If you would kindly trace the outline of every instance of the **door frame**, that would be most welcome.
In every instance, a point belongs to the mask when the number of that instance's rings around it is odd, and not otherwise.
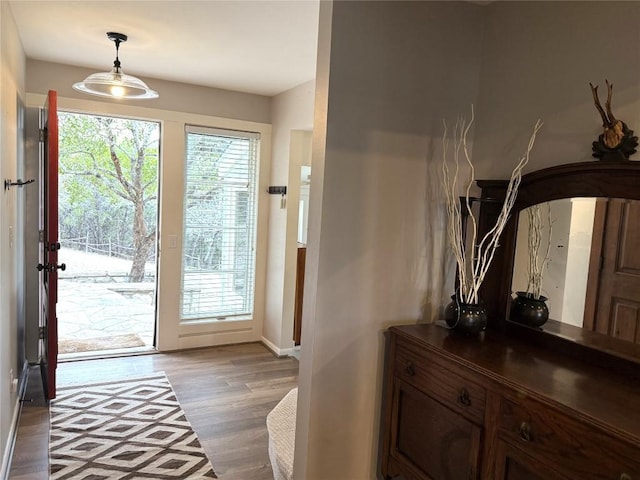
[[[268,188],[271,157],[271,124],[239,120],[125,104],[75,98],[58,97],[58,106],[60,110],[80,113],[126,117],[136,119],[161,122],[160,139],[158,250],[157,329],[156,348],[159,352],[236,343],[261,341],[265,307],[268,220]],[[181,325],[179,319],[182,223],[182,205],[184,181],[183,171],[185,148],[185,124],[225,129],[260,132],[258,187],[258,215],[256,255],[256,289],[254,297],[254,317],[248,320],[217,322],[205,322],[193,325]],[[44,98],[43,94],[27,93],[27,106],[38,106]]]

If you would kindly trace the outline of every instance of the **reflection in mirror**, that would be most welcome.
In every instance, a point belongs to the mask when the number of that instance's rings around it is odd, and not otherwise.
[[[625,340],[640,343],[640,202],[631,200],[592,198],[572,198],[549,202],[552,227],[549,254],[549,263],[542,280],[542,294],[548,297],[549,318],[572,325],[579,326]],[[512,283],[512,291],[525,291],[527,286],[528,242],[528,215],[522,210],[519,217]]]
[[[300,191],[298,223],[298,243],[306,246],[307,240],[308,218],[311,175],[311,166],[301,166]]]
[[[548,298],[549,318],[582,327],[587,278],[595,205],[595,198],[579,198],[577,199],[564,199],[548,202],[549,209],[541,208],[547,218],[542,219],[546,230],[543,236],[548,243],[549,222],[552,226],[549,253],[549,262],[542,278],[541,294]],[[529,226],[528,216],[524,210],[519,217],[512,287],[512,291],[527,291],[528,238]],[[571,279],[571,288],[566,288],[567,279]],[[541,252],[546,253],[546,247]]]

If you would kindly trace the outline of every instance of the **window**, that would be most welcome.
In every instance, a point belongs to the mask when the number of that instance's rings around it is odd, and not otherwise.
[[[253,305],[255,277],[256,195],[257,164],[259,141],[259,134],[255,133],[222,130],[187,125],[186,130],[186,154],[181,296],[181,322],[206,319],[250,319],[253,313]]]

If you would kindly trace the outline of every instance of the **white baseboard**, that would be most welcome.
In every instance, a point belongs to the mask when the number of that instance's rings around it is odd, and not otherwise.
[[[17,436],[18,426],[22,405],[22,400],[26,390],[29,367],[28,363],[25,361],[20,378],[16,400],[14,408],[13,416],[5,450],[3,453],[2,461],[2,465],[0,469],[0,479],[4,480],[8,480],[10,471],[11,463]]]
[[[278,357],[285,357],[292,356],[295,350],[292,348],[281,349],[277,347],[270,341],[264,337],[261,338],[262,343]]]

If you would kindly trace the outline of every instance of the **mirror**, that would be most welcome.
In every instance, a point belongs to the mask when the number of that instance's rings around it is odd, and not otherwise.
[[[528,290],[529,241],[530,228],[528,212],[536,210],[542,214],[541,247],[538,252],[538,263],[548,262],[542,276],[542,295],[546,296],[550,319],[567,324],[590,329],[620,339],[640,344],[640,202],[632,200],[585,197],[577,197],[551,201],[529,207],[520,212],[517,231],[512,284],[512,292]]]
[[[482,286],[481,295],[487,306],[489,317],[488,329],[512,331],[514,327],[508,320],[513,291],[524,290],[521,265],[527,238],[525,223],[520,224],[530,206],[549,203],[552,207],[552,231],[550,255],[553,259],[544,275],[543,295],[549,296],[550,319],[539,329],[526,335],[545,341],[570,341],[561,348],[577,345],[640,361],[640,281],[627,285],[621,280],[640,279],[640,165],[640,161],[592,161],[554,166],[523,175],[511,217],[503,233],[500,246]],[[495,223],[507,185],[506,180],[480,180],[476,182],[482,191],[482,201],[479,221],[481,233]],[[623,233],[619,240],[609,232]]]

